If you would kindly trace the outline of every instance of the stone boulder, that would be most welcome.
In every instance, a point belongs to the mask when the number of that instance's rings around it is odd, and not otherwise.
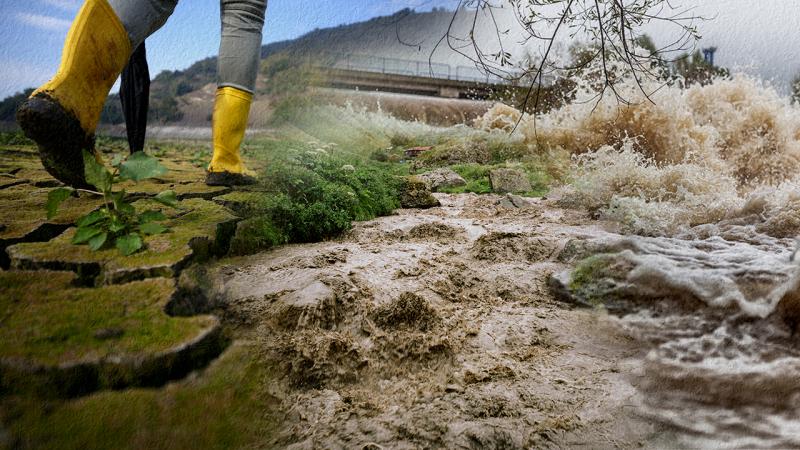
[[[511,209],[524,209],[532,207],[533,203],[529,200],[523,197],[509,193],[507,193],[505,197],[501,199],[498,203],[501,206]]]
[[[434,192],[443,189],[464,186],[468,183],[457,173],[449,168],[441,168],[416,176],[421,180]]]
[[[433,196],[430,189],[427,184],[416,176],[412,176],[404,179],[402,184],[400,196],[401,206],[404,208],[418,208],[422,209],[440,206],[440,202]]]
[[[529,192],[533,189],[527,175],[525,172],[517,169],[503,168],[499,168],[490,171],[489,176],[493,192],[502,193]]]

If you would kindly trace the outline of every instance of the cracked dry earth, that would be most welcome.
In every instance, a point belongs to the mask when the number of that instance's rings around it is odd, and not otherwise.
[[[295,448],[450,448],[635,447],[670,443],[665,432],[636,414],[636,381],[624,362],[643,353],[600,312],[573,308],[556,300],[547,287],[548,275],[568,268],[564,250],[568,242],[603,234],[607,226],[577,212],[560,209],[543,200],[531,199],[526,207],[517,208],[497,196],[436,194],[443,206],[424,211],[403,209],[395,215],[355,225],[352,231],[337,241],[286,247],[259,255],[226,261],[215,269],[223,287],[223,317],[239,339],[253,343],[276,376],[265,381],[265,393],[279,401],[286,413],[272,446]]]

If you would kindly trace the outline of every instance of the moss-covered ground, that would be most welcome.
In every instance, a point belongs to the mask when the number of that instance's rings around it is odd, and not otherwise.
[[[74,400],[50,400],[46,402],[31,397],[9,396],[0,399],[0,417],[5,427],[5,436],[0,437],[0,448],[4,444],[10,448],[49,449],[215,449],[264,447],[274,433],[279,419],[273,411],[278,411],[273,398],[262,388],[270,372],[254,356],[255,350],[246,345],[236,343],[197,377],[175,382],[159,389],[134,388],[122,391],[104,391]]]
[[[224,207],[214,202],[201,199],[190,199],[180,202],[178,209],[172,209],[150,200],[141,200],[133,204],[137,211],[159,209],[169,218],[162,223],[170,229],[166,233],[145,238],[145,249],[130,256],[124,256],[114,247],[93,252],[88,246],[77,246],[71,243],[75,230],[71,228],[55,239],[46,242],[24,243],[15,245],[7,249],[13,266],[28,269],[71,269],[81,273],[84,282],[100,285],[158,276],[173,278],[193,258],[204,259],[211,255],[225,253],[226,249],[215,249],[215,245],[229,238],[236,217]]]
[[[217,322],[212,316],[170,317],[163,312],[175,289],[174,279],[160,278],[98,288],[79,288],[72,285],[74,274],[67,272],[45,272],[11,271],[0,273],[0,309],[3,319],[0,329],[0,354],[3,360],[27,361],[34,364],[57,366],[63,364],[98,360],[112,356],[137,355],[162,352],[193,339]]]

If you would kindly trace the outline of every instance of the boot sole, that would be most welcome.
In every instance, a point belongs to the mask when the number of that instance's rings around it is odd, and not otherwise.
[[[208,172],[205,183],[209,186],[224,186],[228,187],[235,186],[243,186],[256,184],[257,180],[253,177],[242,174],[223,171],[225,172]]]
[[[82,128],[77,118],[71,113],[67,111],[55,100],[43,94],[27,99],[17,110],[16,118],[25,135],[37,143],[40,158],[44,167],[48,173],[58,180],[70,186],[78,188],[92,188],[85,180],[82,150],[86,150],[94,154],[94,135],[88,135]]]

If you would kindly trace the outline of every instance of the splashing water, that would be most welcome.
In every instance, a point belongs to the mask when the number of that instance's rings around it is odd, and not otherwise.
[[[527,140],[543,148],[562,148],[575,155],[574,183],[565,189],[565,205],[598,212],[601,217],[619,221],[627,232],[644,235],[674,235],[689,227],[753,213],[765,215],[760,231],[775,236],[800,235],[798,188],[800,169],[800,109],[767,85],[743,74],[729,79],[720,79],[709,85],[684,89],[677,85],[660,86],[657,82],[645,82],[644,91],[653,93],[648,100],[633,81],[618,84],[617,91],[630,103],[620,102],[612,95],[605,95],[597,102],[598,94],[586,80],[577,79],[573,102],[559,109],[536,117],[524,117],[520,127]],[[515,116],[505,108],[493,108],[478,124],[504,123]],[[764,211],[755,211],[757,204],[766,207]]]
[[[704,86],[665,86],[646,101],[632,82],[617,88],[632,104],[619,103],[612,95],[593,101],[597,94],[579,80],[574,103],[536,118],[523,117],[521,129],[527,139],[542,148],[560,147],[574,154],[573,182],[561,189],[560,202],[566,206],[591,211],[601,218],[614,220],[626,236],[611,245],[603,244],[602,264],[619,272],[617,278],[598,280],[602,295],[624,297],[626,306],[617,320],[621,327],[648,347],[647,356],[637,363],[643,414],[681,431],[681,444],[692,447],[777,448],[800,447],[800,338],[795,332],[800,321],[800,266],[793,260],[800,227],[800,109],[757,80],[739,75]],[[600,278],[608,276],[607,270],[593,273]],[[486,114],[509,114],[499,109]],[[645,90],[655,91],[655,85],[646,85]],[[480,123],[496,122],[487,116]]]
[[[800,321],[800,265],[792,260],[800,227],[800,109],[758,80],[739,75],[710,84],[683,89],[667,85],[652,96],[652,103],[641,97],[634,83],[619,84],[618,91],[633,103],[623,105],[609,95],[596,104],[591,86],[579,80],[573,103],[535,118],[523,117],[519,129],[531,148],[547,151],[560,148],[573,154],[572,183],[560,189],[561,203],[617,222],[624,236],[611,245],[602,244],[606,264],[624,269],[624,276],[613,280],[628,302],[617,320],[620,326],[645,346],[648,355],[636,362],[642,414],[678,429],[682,445],[691,447],[772,448],[800,447],[800,337],[795,332]],[[313,123],[314,134],[356,148],[361,142],[339,134],[353,128],[371,139],[369,145],[387,145],[392,135],[441,136],[490,133],[497,138],[521,116],[510,108],[497,106],[476,123],[477,130],[458,127],[443,129],[399,121],[381,114],[339,109],[324,110],[332,119]],[[323,127],[320,123],[351,121],[353,126]],[[645,84],[646,91],[656,91],[656,85]]]

